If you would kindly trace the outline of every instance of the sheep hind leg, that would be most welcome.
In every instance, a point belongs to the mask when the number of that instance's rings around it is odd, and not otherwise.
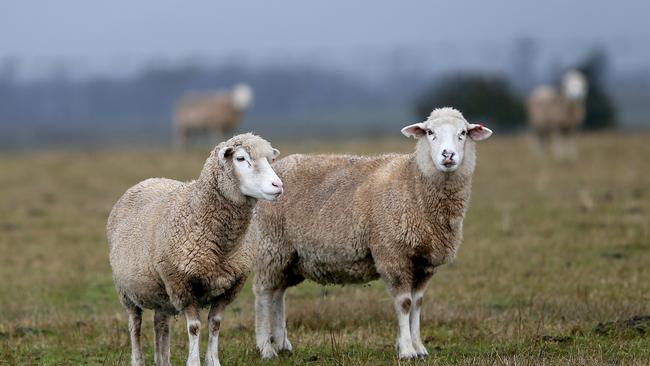
[[[170,366],[170,340],[169,325],[170,315],[160,311],[156,311],[154,315],[154,332],[155,346],[154,361],[156,366]]]
[[[145,366],[144,359],[141,344],[141,333],[142,313],[142,309],[137,307],[127,308],[128,318],[128,326],[130,335],[131,349],[131,366]]]
[[[285,352],[292,353],[292,345],[288,339],[286,325],[285,306],[284,306],[286,287],[273,291],[271,302],[271,321],[272,335],[274,343],[274,347],[277,352]]]
[[[278,355],[273,346],[271,328],[271,308],[273,297],[273,291],[264,289],[259,289],[255,285],[255,321],[256,343],[257,348],[262,358],[267,359],[273,358]]]

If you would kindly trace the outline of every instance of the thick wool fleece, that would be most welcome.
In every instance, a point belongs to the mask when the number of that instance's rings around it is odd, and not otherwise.
[[[465,145],[465,157],[461,166],[455,172],[445,173],[436,170],[430,157],[429,146],[425,139],[420,139],[413,154],[398,154],[369,157],[338,155],[292,155],[274,164],[274,170],[282,177],[286,191],[280,199],[274,202],[259,202],[246,240],[257,246],[255,291],[272,290],[294,285],[307,278],[322,284],[339,283],[364,283],[382,276],[392,294],[415,291],[425,286],[436,267],[452,260],[462,240],[462,226],[470,195],[472,175],[475,167],[475,142],[468,139]],[[453,109],[435,111],[430,119],[459,119],[466,123],[461,114]]]
[[[187,183],[163,178],[148,179],[129,189],[115,205],[109,217],[107,227],[111,265],[116,288],[125,307],[154,309],[174,315],[191,305],[200,307],[210,304],[219,297],[230,302],[241,287],[251,266],[250,250],[243,246],[243,236],[249,225],[255,200],[241,194],[238,181],[232,165],[219,159],[218,152],[224,147],[244,147],[253,159],[262,156],[273,156],[272,148],[268,142],[251,134],[237,136],[217,146],[209,156],[198,179]]]

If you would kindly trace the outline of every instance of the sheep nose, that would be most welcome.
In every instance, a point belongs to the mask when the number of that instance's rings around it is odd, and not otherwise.
[[[442,152],[442,156],[446,159],[452,159],[456,153],[448,151],[447,150],[443,150]]]
[[[283,184],[281,180],[274,180],[272,183],[273,186],[277,188],[282,188],[283,186]]]

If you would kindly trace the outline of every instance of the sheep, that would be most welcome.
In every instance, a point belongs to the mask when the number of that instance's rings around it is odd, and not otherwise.
[[[419,333],[422,298],[427,284],[437,267],[452,260],[462,240],[462,224],[469,200],[472,177],[475,165],[475,142],[488,138],[493,132],[482,125],[468,123],[460,112],[452,108],[441,108],[433,111],[426,121],[403,127],[402,134],[417,139],[415,152],[410,154],[393,154],[373,156],[323,155],[291,155],[274,164],[274,168],[290,189],[275,203],[260,202],[256,207],[246,241],[256,252],[253,265],[256,320],[256,345],[263,358],[273,358],[281,351],[293,351],[287,335],[284,307],[284,295],[287,288],[309,279],[321,284],[364,283],[381,278],[393,300],[399,326],[397,345],[399,358],[405,359],[428,355]]]
[[[192,133],[203,132],[210,130],[217,130],[223,135],[229,134],[234,130],[241,119],[245,110],[252,104],[253,94],[251,87],[245,84],[237,84],[231,92],[203,94],[193,92],[187,93],[181,97],[175,108],[175,116],[174,123],[176,134],[177,145],[182,149],[186,148]]]
[[[574,160],[577,155],[575,144],[575,134],[584,121],[585,115],[585,101],[587,90],[587,80],[579,71],[571,70],[563,76],[560,90],[550,86],[540,86],[534,89],[528,98],[527,103],[529,124],[535,140],[536,151],[540,154],[544,154],[547,150],[551,150],[557,159]]]
[[[252,134],[242,134],[217,145],[207,159],[198,179],[186,183],[164,178],[154,178],[143,181],[127,190],[113,208],[107,221],[107,234],[113,278],[120,300],[128,315],[131,346],[131,365],[144,365],[140,341],[140,328],[143,309],[154,309],[155,347],[155,365],[169,365],[169,317],[182,312],[185,316],[189,341],[188,365],[199,365],[200,307],[210,306],[208,321],[209,339],[205,360],[206,365],[218,365],[218,334],[224,308],[232,301],[242,287],[252,264],[250,249],[242,245],[257,199],[274,200],[283,192],[282,183],[268,162],[280,153],[265,140]]]

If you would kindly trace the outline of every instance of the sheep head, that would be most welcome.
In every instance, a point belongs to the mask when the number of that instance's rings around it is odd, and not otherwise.
[[[217,167],[218,176],[217,180],[219,189],[231,199],[238,195],[255,199],[274,200],[278,198],[283,191],[283,185],[270,164],[276,159],[280,152],[271,146],[270,143],[260,137],[249,133],[235,136],[227,141],[220,144],[214,149],[210,158]]]
[[[570,70],[563,76],[562,81],[562,92],[567,100],[582,100],[586,97],[587,93],[587,81],[584,75],[578,71],[574,70]]]
[[[473,154],[473,143],[487,139],[492,135],[492,131],[481,124],[468,123],[460,112],[452,108],[440,108],[434,110],[426,121],[409,125],[401,130],[404,136],[418,138],[418,153],[421,159],[429,158],[436,170],[443,172],[454,172],[462,165],[468,145]]]

